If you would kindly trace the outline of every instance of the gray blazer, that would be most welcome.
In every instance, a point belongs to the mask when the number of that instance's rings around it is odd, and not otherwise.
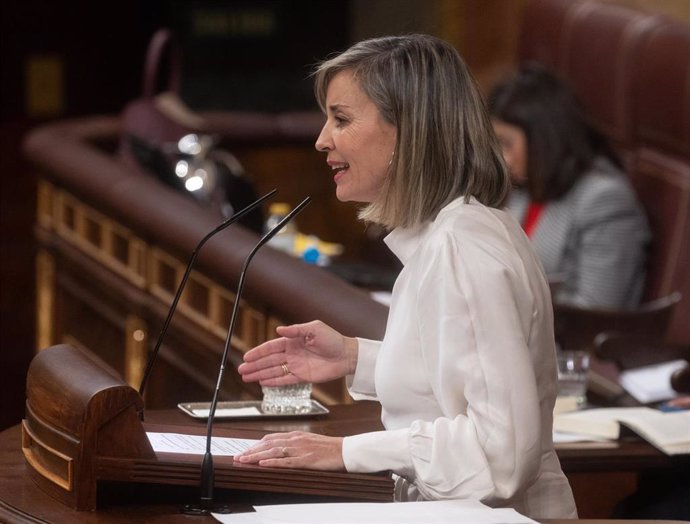
[[[591,307],[620,308],[633,307],[639,304],[644,286],[645,269],[650,233],[645,214],[626,175],[605,159],[601,158],[596,160],[591,170],[577,181],[574,187],[561,199],[548,203],[532,235],[532,243],[550,279],[563,281],[556,289],[553,301]],[[521,222],[530,201],[526,191],[515,188],[506,207]]]

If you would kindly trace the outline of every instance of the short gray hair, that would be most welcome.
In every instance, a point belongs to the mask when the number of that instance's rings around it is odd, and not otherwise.
[[[342,53],[319,64],[314,71],[316,100],[325,113],[327,87],[335,75],[342,71],[349,70],[362,89],[378,108],[383,118],[397,128],[397,142],[389,173],[379,198],[360,210],[360,218],[383,225],[388,228],[413,226],[434,218],[443,207],[456,198],[473,196],[489,207],[500,207],[508,194],[510,183],[483,99],[465,64],[455,49],[443,40],[427,35],[414,34],[403,36],[391,36],[361,41]]]

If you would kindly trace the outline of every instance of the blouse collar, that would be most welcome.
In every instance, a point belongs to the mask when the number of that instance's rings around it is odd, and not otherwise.
[[[460,206],[465,204],[465,197],[463,196],[452,201],[440,210],[436,218],[432,221],[426,221],[422,224],[407,228],[398,227],[391,231],[383,240],[389,248],[403,264],[407,263],[422,242],[428,235],[431,230],[433,224],[438,221],[441,216]],[[469,203],[477,203],[476,199],[472,196]]]

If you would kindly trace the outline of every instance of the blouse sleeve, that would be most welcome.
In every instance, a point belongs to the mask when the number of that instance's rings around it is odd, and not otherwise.
[[[346,376],[346,383],[351,397],[355,400],[377,400],[374,380],[376,357],[380,345],[380,341],[375,341],[362,338],[357,338],[358,344],[358,355],[357,366],[354,374]]]
[[[533,365],[529,347],[534,300],[529,290],[525,268],[519,258],[492,250],[491,246],[469,243],[458,246],[450,234],[444,242],[438,242],[429,256],[429,264],[419,283],[416,307],[425,371],[444,416],[431,421],[416,420],[407,428],[348,437],[344,440],[343,455],[348,471],[370,471],[391,470],[413,482],[425,499],[474,498],[486,501],[509,499],[532,484],[539,472],[541,457],[542,423],[539,394]]]

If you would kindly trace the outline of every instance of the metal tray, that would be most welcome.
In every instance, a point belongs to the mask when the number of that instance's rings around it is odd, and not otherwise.
[[[215,420],[226,419],[249,419],[272,418],[291,418],[312,417],[325,415],[329,413],[328,409],[316,400],[311,399],[311,411],[306,413],[287,413],[283,414],[269,413],[264,413],[261,409],[261,401],[257,400],[243,401],[224,401],[218,402],[214,418]],[[191,417],[199,419],[207,419],[209,413],[211,402],[188,402],[178,404],[178,408]]]

